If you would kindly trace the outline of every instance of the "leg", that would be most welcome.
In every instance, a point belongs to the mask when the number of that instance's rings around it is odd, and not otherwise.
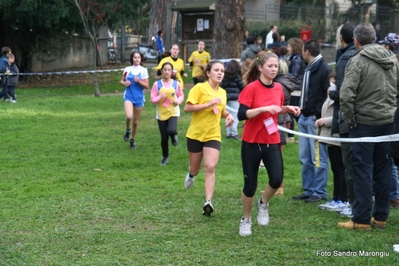
[[[128,101],[124,101],[124,107],[126,119],[126,130],[130,130],[131,129],[130,125],[133,118],[133,106],[132,102]]]
[[[133,122],[132,135],[131,139],[133,139],[134,141],[137,132],[138,126],[142,111],[143,108],[141,107],[133,107]]]
[[[168,120],[167,127],[167,136],[171,138],[172,142],[172,145],[178,139],[174,137],[177,137],[177,118],[175,115],[174,117],[170,117]],[[176,143],[175,147],[177,145]]]
[[[244,180],[244,185],[241,196],[244,214],[244,218],[251,219],[251,211],[254,200],[254,196],[256,192],[257,186],[259,165],[261,157],[261,155],[257,144],[253,144],[243,141],[241,149],[241,156],[243,172]]]
[[[218,162],[220,154],[220,150],[218,150],[214,148],[208,147],[204,147],[203,152],[204,163],[205,175],[205,199],[208,200],[212,200],[213,195],[216,181],[215,170],[216,170],[216,166]]]
[[[328,172],[329,172],[328,157],[327,147],[326,144],[318,142],[319,148],[319,152],[320,166],[316,168],[316,171],[314,179],[314,195],[321,198],[326,199],[327,199],[328,195],[327,192]]]
[[[348,191],[349,203],[352,205],[355,199],[354,191],[353,186],[353,177],[352,179],[353,174],[352,159],[350,152],[351,143],[345,142],[341,142],[341,145],[342,157],[345,170],[345,175],[347,191]],[[344,134],[340,135],[341,138],[345,138],[349,137],[348,134]]]
[[[13,100],[15,101],[16,100],[15,91],[15,87],[8,87],[8,92],[12,99]]]
[[[161,136],[161,142],[162,154],[164,158],[167,158],[168,156],[168,136],[167,132],[168,120],[165,121],[157,120]]]
[[[262,203],[268,203],[270,199],[281,185],[283,177],[283,161],[281,152],[280,145],[268,145],[265,152],[262,156],[263,161],[267,171],[269,177],[269,181],[262,196]],[[264,148],[262,145],[262,151]]]
[[[302,166],[302,185],[304,190],[304,194],[309,197],[314,195],[314,182],[316,170],[315,149],[315,141],[316,140],[300,136],[298,137],[299,143],[299,156]],[[298,122],[298,126],[299,132],[311,134],[315,135],[316,131],[315,124],[311,117],[305,117],[301,115]]]

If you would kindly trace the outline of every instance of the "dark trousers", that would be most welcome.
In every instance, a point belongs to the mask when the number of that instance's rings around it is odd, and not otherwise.
[[[1,83],[1,85],[2,89],[0,93],[0,98],[4,98],[4,100],[9,99],[9,97],[7,93],[7,84],[6,86],[5,81],[4,83],[2,78]]]
[[[352,208],[353,215],[352,220],[357,223],[366,224],[370,224],[371,216],[380,221],[386,221],[388,217],[390,208],[390,189],[392,165],[392,161],[388,156],[390,142],[373,143],[363,142],[352,142],[350,152],[352,157],[353,175],[353,182],[355,198]],[[392,133],[393,124],[373,126],[359,124],[354,128],[349,130],[349,138],[370,137],[388,135]],[[372,199],[373,189],[375,196],[374,208],[372,211]]]
[[[295,130],[295,121],[298,122],[299,117],[292,115],[294,114],[289,114],[291,118],[291,122],[289,123],[290,127],[289,129],[294,130]],[[295,106],[299,106],[299,101],[300,97],[292,96],[290,99],[290,103],[288,104]],[[286,135],[289,137],[294,137],[294,135],[289,133]]]
[[[345,173],[347,192],[348,190],[349,202],[352,206],[355,198],[353,186],[353,173],[352,160],[350,152],[351,143],[349,142],[341,142],[341,147],[343,163],[345,168]],[[347,133],[345,134],[340,134],[341,139],[342,138],[348,138],[349,136]]]
[[[345,169],[342,157],[342,152],[340,146],[331,145],[329,146],[328,147],[328,153],[330,161],[331,168],[333,173],[333,189],[334,187],[333,196],[333,200],[335,201],[340,200],[343,202],[347,202],[348,200],[348,194],[345,175]]]
[[[244,186],[243,191],[244,195],[248,197],[254,197],[257,188],[258,178],[259,165],[261,158],[267,171],[269,178],[269,184],[272,188],[277,189],[279,188],[282,182],[283,178],[283,161],[280,146],[279,144],[273,144],[269,145],[267,144],[249,143],[242,140],[241,155],[244,178]]]
[[[15,100],[16,100],[15,92],[15,88],[14,86],[10,87],[12,86],[7,86],[7,90],[6,93],[9,97],[10,95],[12,99]]]
[[[162,120],[157,120],[161,136],[161,143],[162,153],[163,157],[168,157],[169,152],[168,143],[169,137],[172,139],[177,133],[177,117],[171,117],[167,120],[161,121]]]

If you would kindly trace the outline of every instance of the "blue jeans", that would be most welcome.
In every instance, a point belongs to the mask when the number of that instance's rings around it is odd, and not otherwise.
[[[299,156],[302,167],[302,186],[304,190],[304,194],[308,196],[315,196],[323,198],[327,198],[328,165],[328,153],[326,145],[320,143],[319,148],[320,166],[316,168],[316,141],[313,139],[300,136],[298,137],[299,143]],[[315,120],[310,116],[306,117],[301,115],[298,121],[298,126],[299,132],[316,135]]]
[[[399,193],[398,172],[397,167],[393,164],[392,163],[392,168],[391,183],[390,196],[390,200],[392,200],[399,199]]]
[[[386,221],[388,217],[390,208],[390,188],[392,176],[392,160],[388,155],[390,144],[389,142],[376,143],[356,142],[351,143],[350,152],[352,157],[353,175],[353,184],[355,197],[352,209],[353,216],[352,220],[357,223],[364,224],[370,224],[370,218],[373,217],[379,221]],[[354,128],[349,130],[349,138],[370,137],[388,135],[392,133],[393,124],[373,126],[359,124]],[[372,211],[372,196],[373,190],[375,195],[374,209]]]
[[[239,105],[239,104],[238,100],[233,101],[229,100],[228,102],[227,100],[226,107],[227,111],[233,115],[234,121],[233,125],[229,127],[226,127],[226,136],[238,136],[238,130],[237,132],[238,122],[239,122],[237,116]]]

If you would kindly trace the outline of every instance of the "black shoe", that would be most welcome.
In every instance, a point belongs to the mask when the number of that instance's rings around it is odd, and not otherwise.
[[[231,137],[236,140],[241,140],[239,136],[237,135]]]
[[[311,197],[304,194],[300,194],[302,195],[294,196],[291,198],[294,200],[306,200]]]
[[[124,135],[124,140],[125,142],[129,141],[129,137],[130,137],[131,130],[126,130],[125,134]]]
[[[160,163],[161,164],[158,164],[162,166],[167,164],[168,162],[168,157],[163,157],[163,158]]]
[[[134,140],[130,139],[130,149],[136,149],[136,144]]]
[[[317,196],[312,196],[307,199],[305,199],[305,202],[309,203],[316,202],[320,202],[318,201],[322,200],[322,198]]]
[[[177,146],[178,144],[178,137],[176,133],[172,138],[172,144],[173,146]]]

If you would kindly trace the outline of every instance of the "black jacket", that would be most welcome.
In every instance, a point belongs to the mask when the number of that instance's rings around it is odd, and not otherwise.
[[[399,166],[399,141],[395,141],[397,142],[392,142],[391,145],[390,155],[394,160],[395,165],[398,166]],[[392,134],[399,134],[399,108],[397,108],[395,113],[394,120],[393,130]]]
[[[289,62],[290,60],[289,69],[289,73],[294,76],[298,79],[298,83],[296,89],[301,91],[304,72],[306,65],[300,54],[296,54],[291,56],[290,55]]]
[[[238,97],[240,93],[243,89],[244,88],[244,84],[241,77],[238,75],[233,79],[227,79],[225,76],[219,86],[224,89],[226,90],[227,98],[228,101],[234,101],[238,100]]]
[[[2,75],[3,73],[2,79],[5,84],[10,87],[14,87],[18,86],[19,76],[17,75],[7,75],[6,72],[8,68],[12,74],[18,74],[19,72],[19,70],[15,63],[14,63],[10,65],[8,63],[4,65],[2,70],[1,71]]]
[[[341,55],[338,60],[336,64],[336,68],[335,69],[336,73],[335,77],[337,90],[335,91],[330,91],[329,96],[334,102],[334,107],[333,118],[332,122],[331,135],[336,134],[343,134],[348,133],[349,129],[347,125],[340,116],[340,104],[339,99],[341,86],[344,79],[346,66],[349,60],[356,52],[355,48],[354,43],[349,43],[345,48],[341,49]]]

